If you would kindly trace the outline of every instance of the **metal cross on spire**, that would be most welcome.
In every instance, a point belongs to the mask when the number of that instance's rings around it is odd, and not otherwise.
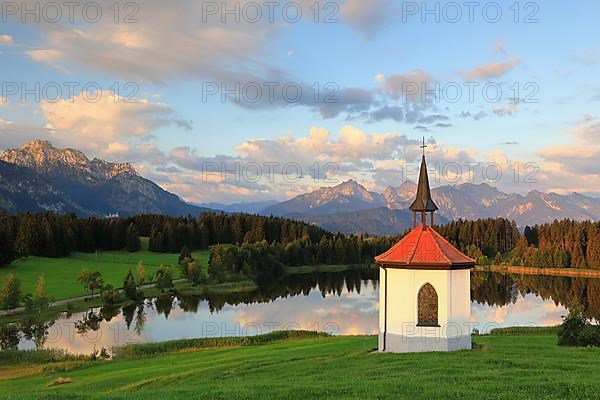
[[[425,148],[428,147],[425,143],[425,137],[423,137],[423,144],[419,147],[421,148],[423,152],[423,156],[425,156]]]

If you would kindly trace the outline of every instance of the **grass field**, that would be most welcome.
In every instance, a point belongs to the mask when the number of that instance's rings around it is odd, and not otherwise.
[[[125,276],[130,267],[134,272],[138,262],[143,261],[147,274],[154,274],[160,265],[177,265],[178,259],[178,254],[153,253],[146,250],[132,253],[125,251],[101,251],[97,253],[73,253],[70,257],[55,258],[30,257],[16,261],[8,266],[0,267],[0,283],[8,273],[12,273],[20,279],[22,293],[33,293],[39,275],[44,274],[46,279],[46,285],[48,296],[57,300],[81,296],[86,294],[82,286],[76,282],[76,277],[81,269],[86,268],[93,271],[97,270],[101,272],[105,283],[109,283],[116,287],[121,287]],[[199,260],[201,265],[206,267],[208,263],[208,251],[193,252],[193,256]],[[178,276],[178,269],[173,272]]]
[[[471,351],[448,353],[393,354],[371,354],[377,343],[376,337],[316,337],[300,339],[285,339],[262,345],[197,348],[180,348],[175,352],[134,359],[128,358],[94,363],[77,361],[48,364],[23,363],[15,365],[0,365],[0,399],[295,399],[582,399],[597,399],[600,388],[600,349],[557,347],[555,334],[538,336],[482,336],[473,338],[480,347]],[[70,379],[70,383],[48,387],[59,378]],[[177,348],[170,343],[160,347],[162,352]]]

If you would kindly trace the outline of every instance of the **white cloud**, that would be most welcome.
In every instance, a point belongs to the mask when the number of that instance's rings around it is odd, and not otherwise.
[[[540,155],[544,161],[543,178],[546,184],[551,186],[554,190],[561,193],[573,191],[588,193],[595,191],[600,194],[596,188],[600,187],[600,167],[598,163],[600,156],[600,124],[595,116],[585,115],[569,132],[572,141],[559,146],[549,146],[540,151]]]
[[[494,63],[478,66],[474,68],[465,74],[466,79],[471,81],[481,79],[489,79],[501,77],[510,71],[517,65],[522,61],[519,57],[512,57],[507,61]]]
[[[44,49],[40,50],[31,50],[26,52],[26,55],[30,57],[33,60],[38,62],[45,63],[52,65],[54,65],[63,59],[65,55],[61,51],[50,49]]]
[[[307,135],[296,138],[290,135],[271,139],[249,139],[235,147],[236,156],[224,156],[204,157],[198,155],[196,151],[186,147],[173,149],[170,154],[171,161],[184,171],[176,174],[175,182],[196,198],[203,196],[204,200],[226,201],[255,200],[271,198],[284,199],[324,186],[331,186],[348,179],[355,179],[371,190],[382,192],[389,185],[398,186],[405,180],[416,180],[418,176],[419,161],[421,153],[420,139],[412,139],[397,133],[367,133],[354,126],[346,125],[334,136],[327,129],[313,127]],[[430,177],[433,186],[468,182],[479,183],[484,182],[483,169],[492,163],[506,173],[501,176],[497,182],[488,182],[503,189],[522,192],[524,186],[515,184],[509,171],[515,161],[510,159],[502,150],[479,154],[475,149],[449,146],[430,137],[427,149],[429,167],[433,170]],[[306,176],[291,183],[283,177],[284,166],[296,164]],[[316,182],[312,173],[316,164],[322,168],[327,163],[332,163],[335,172],[330,181],[325,181],[323,171]],[[235,180],[248,165],[260,166],[263,175],[257,180],[245,179],[243,171],[241,180]],[[202,183],[215,197],[207,199],[205,190],[193,192],[194,185]],[[273,165],[272,174],[267,176],[267,163]]]
[[[246,4],[257,4],[250,0],[227,0],[215,3],[219,10],[214,16],[206,11],[204,1],[180,0],[176,6],[162,0],[146,0],[134,15],[138,23],[124,24],[115,24],[112,16],[102,18],[98,23],[64,24],[29,24],[43,31],[45,40],[37,45],[37,50],[28,51],[27,55],[36,61],[71,70],[82,67],[137,81],[146,80],[156,83],[165,83],[173,79],[190,77],[226,81],[235,80],[238,73],[242,75],[241,81],[267,80],[283,73],[266,61],[270,43],[281,31],[295,28],[296,24],[282,20],[282,3],[275,8],[275,21],[269,19],[272,13],[268,8],[261,7],[263,16],[255,22],[241,16],[222,14],[222,10],[245,9]],[[362,32],[374,29],[386,0],[363,1],[347,0],[341,7],[340,13],[345,21]],[[326,18],[329,9],[325,0],[298,0],[294,3],[300,6],[303,18],[313,22],[315,3],[319,3],[320,19]],[[114,0],[96,0],[103,10],[112,9]],[[42,0],[41,8],[54,0]]]
[[[406,136],[395,133],[366,133],[350,124],[341,128],[337,138],[333,138],[327,129],[312,127],[308,135],[295,139],[290,136],[279,137],[274,139],[247,140],[234,149],[246,159],[258,160],[295,161],[305,165],[313,160],[354,163],[362,161],[383,159],[392,157],[399,149],[403,145],[411,143]]]
[[[405,74],[396,74],[386,77],[382,81],[384,90],[394,99],[400,99],[413,100],[418,102],[422,100],[421,95],[422,90],[427,87],[432,78],[426,71],[420,70],[414,70]]]
[[[0,36],[0,45],[9,45],[13,44],[13,37],[9,35],[3,34],[1,35]]]
[[[340,8],[342,20],[350,25],[364,36],[369,37],[373,36],[385,23],[390,16],[389,3],[387,0],[344,0],[341,4]]]
[[[242,65],[252,65],[261,74],[268,74],[269,68],[263,61],[261,55],[267,41],[272,33],[279,31],[283,26],[278,23],[269,23],[267,19],[258,23],[248,23],[243,19],[237,23],[231,18],[223,24],[219,15],[208,18],[206,22],[202,21],[204,1],[182,0],[175,5],[161,0],[147,0],[134,16],[140,22],[128,24],[115,24],[112,18],[103,18],[97,23],[72,24],[30,25],[44,31],[45,42],[38,45],[39,49],[26,52],[33,60],[72,70],[79,66],[133,80],[147,80],[157,83],[163,83],[170,79],[182,77],[208,77],[222,80],[227,73],[242,70]],[[97,0],[98,4],[106,10],[113,6],[113,0]],[[239,1],[229,0],[218,5],[231,8]],[[42,0],[47,3],[52,1]]]
[[[493,109],[493,113],[501,117],[507,116],[511,116],[515,114],[518,108],[519,103],[515,102],[516,101],[511,101],[507,106],[503,106]]]
[[[573,60],[578,63],[585,66],[590,67],[596,66],[597,65],[599,61],[598,56],[596,52],[592,50],[588,50],[577,53],[573,56]]]
[[[174,123],[174,112],[167,104],[154,102],[144,99],[127,99],[119,97],[108,91],[103,91],[98,96],[98,100],[93,102],[83,94],[70,99],[61,100],[57,102],[43,102],[41,106],[42,114],[47,122],[46,127],[52,130],[53,138],[57,143],[75,147],[98,154],[116,155],[121,154],[132,154],[126,142],[135,139],[139,139],[160,127],[169,125]]]
[[[572,130],[572,134],[577,137],[583,139],[592,143],[597,144],[600,139],[600,121],[590,115],[585,115],[582,120],[578,122],[578,126],[577,126]]]
[[[499,39],[496,44],[493,50],[494,53],[497,54],[507,54],[503,39]]]
[[[70,74],[82,71],[102,74],[143,84],[148,83],[162,85],[182,79],[197,79],[231,87],[277,82],[283,85],[293,81],[300,85],[303,93],[310,93],[313,82],[307,82],[290,75],[286,70],[269,62],[272,41],[283,31],[299,26],[276,17],[274,22],[269,20],[267,11],[256,24],[242,17],[237,23],[234,16],[229,15],[223,24],[220,12],[203,20],[203,2],[179,0],[176,7],[162,0],[147,0],[134,17],[140,21],[134,24],[115,24],[112,18],[103,18],[96,24],[29,24],[43,32],[41,43],[36,44],[34,50],[27,50],[26,55],[34,61],[47,64]],[[321,100],[317,102],[310,96],[303,96],[299,103],[291,103],[276,89],[274,99],[264,96],[257,102],[240,101],[236,105],[251,109],[266,109],[283,107],[302,106],[319,113],[324,118],[333,118],[347,112],[347,116],[370,119],[369,109],[382,107],[376,101],[377,91],[355,87],[342,87],[334,94],[336,102]],[[364,34],[372,34],[386,15],[389,0],[346,0],[340,7],[340,19]],[[298,0],[305,19],[314,22],[315,0]],[[246,3],[256,3],[249,0],[228,0],[217,3],[220,9],[244,8]],[[326,18],[331,4],[325,0],[318,0],[321,20]],[[97,0],[104,10],[113,6],[113,0]],[[289,49],[288,57],[294,56],[294,49]],[[42,0],[42,7],[52,0]]]

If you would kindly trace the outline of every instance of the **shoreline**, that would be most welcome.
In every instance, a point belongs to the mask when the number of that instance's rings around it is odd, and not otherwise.
[[[41,314],[25,312],[23,307],[9,311],[0,309],[0,321],[4,323],[9,322],[15,322],[26,317],[46,317],[64,312],[78,312],[93,307],[103,306],[98,294],[94,296],[80,296],[72,298],[57,299],[45,310]],[[547,276],[558,276],[588,278],[600,278],[600,270],[565,268],[546,268],[515,266],[484,266],[476,265],[472,270],[476,272],[490,272],[508,274]],[[251,290],[256,288],[255,284],[249,280],[226,282],[218,284],[202,284],[192,288],[184,279],[174,279],[174,288],[181,294],[197,294],[206,291],[234,292]],[[354,269],[369,269],[373,266],[345,265],[319,265],[313,266],[287,267],[286,272],[291,275],[298,275],[317,272],[339,272]],[[143,286],[147,298],[159,296],[161,293],[154,288],[154,283]],[[126,299],[113,306],[122,306],[132,302]]]
[[[527,275],[561,276],[570,277],[595,278],[600,278],[600,270],[567,268],[543,268],[535,267],[513,266],[499,266],[495,265],[491,266],[482,266],[476,265],[473,270],[477,272],[488,272],[505,273]]]
[[[6,310],[0,310],[0,323],[15,323],[30,319],[36,319],[47,320],[52,319],[62,313],[74,313],[86,311],[92,308],[108,306],[115,307],[121,307],[137,303],[136,301],[125,298],[118,302],[108,305],[103,303],[98,294],[92,296],[84,296],[73,298],[57,300],[51,303],[48,308],[39,313],[35,311],[30,312],[21,307],[9,312]],[[193,287],[186,279],[178,279],[174,281],[173,290],[163,292],[155,288],[155,283],[149,284],[143,287],[145,299],[159,297],[162,295],[200,295],[207,292],[215,292],[232,293],[255,290],[256,286],[252,281],[248,280],[227,282],[212,284],[204,284]],[[122,294],[122,289],[118,289]]]
[[[33,317],[47,319],[63,312],[80,312],[95,307],[101,307],[106,305],[100,300],[100,294],[57,299],[51,302],[48,308],[41,313],[29,312],[22,306],[10,311],[4,309],[0,310],[0,322],[5,323],[17,322],[26,318]],[[147,284],[142,287],[146,298],[156,297],[166,293],[188,295],[201,294],[205,292],[214,292],[233,293],[243,291],[251,291],[257,288],[256,284],[250,279],[235,281],[228,281],[220,283],[201,284],[193,286],[183,278],[173,279],[174,290],[164,293],[157,290],[154,283]],[[313,266],[287,267],[286,274],[295,275],[319,272],[340,272],[352,269],[370,268],[365,266],[351,265],[319,265]],[[112,305],[118,307],[134,303],[134,300],[125,299]],[[121,293],[123,288],[117,288]]]

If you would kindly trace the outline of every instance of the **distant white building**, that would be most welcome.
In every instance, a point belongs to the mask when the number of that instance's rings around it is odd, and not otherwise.
[[[434,213],[438,208],[431,198],[425,159],[423,155],[416,198],[410,207],[414,217],[414,229],[386,252],[374,258],[380,267],[379,352],[412,352],[449,351],[471,349],[470,314],[470,270],[476,262],[463,254],[427,224],[427,213],[430,213],[430,221],[433,226]],[[417,225],[417,213],[421,214],[421,222]]]

